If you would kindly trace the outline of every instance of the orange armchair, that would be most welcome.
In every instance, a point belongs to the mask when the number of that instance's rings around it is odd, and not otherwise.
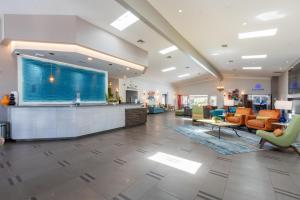
[[[250,129],[255,129],[259,130],[270,131],[274,130],[272,123],[277,122],[279,121],[280,113],[280,111],[278,110],[260,110],[257,116],[255,116],[249,115],[246,119],[246,126]]]
[[[237,108],[236,112],[235,114],[231,113],[229,113],[225,116],[225,120],[228,122],[240,125],[240,126],[245,125],[245,123],[247,116],[251,115],[252,113],[252,109],[250,108]]]

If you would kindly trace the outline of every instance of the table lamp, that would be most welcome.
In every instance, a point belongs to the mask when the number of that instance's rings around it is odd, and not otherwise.
[[[283,123],[287,122],[287,120],[285,114],[285,110],[292,110],[292,101],[276,101],[275,104],[275,109],[277,109],[281,110],[281,115],[279,121],[279,122]]]

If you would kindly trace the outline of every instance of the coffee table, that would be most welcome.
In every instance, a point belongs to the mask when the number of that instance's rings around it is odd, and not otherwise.
[[[240,136],[237,132],[235,128],[238,127],[239,127],[239,125],[227,122],[221,121],[215,122],[214,120],[208,119],[199,119],[201,120],[197,120],[197,122],[200,122],[204,124],[208,124],[212,126],[212,131],[214,127],[218,127],[219,138],[220,140],[221,128],[223,127],[227,128],[231,128],[239,138]]]

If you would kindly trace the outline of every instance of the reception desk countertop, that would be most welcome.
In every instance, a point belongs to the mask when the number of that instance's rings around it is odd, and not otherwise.
[[[71,105],[46,105],[22,106],[8,107],[7,112],[8,120],[11,125],[11,135],[12,139],[17,140],[51,139],[66,138],[72,138],[99,132],[125,127],[125,123],[126,119],[125,115],[125,111],[134,108],[140,109],[146,112],[145,108],[143,108],[138,104],[118,104],[114,105],[106,104],[99,105],[91,104],[84,104],[79,106]]]

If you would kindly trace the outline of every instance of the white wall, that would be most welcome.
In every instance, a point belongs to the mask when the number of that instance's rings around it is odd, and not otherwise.
[[[218,96],[217,101],[218,107],[222,107],[224,99],[222,94],[226,91],[231,90],[238,89],[246,94],[258,94],[256,95],[265,94],[270,94],[271,92],[271,82],[270,78],[261,78],[239,77],[229,77],[224,79],[222,83],[225,87],[225,91],[223,92],[218,92],[216,88],[220,83],[216,80],[207,81],[203,82],[195,83],[189,85],[187,84],[180,86],[176,88],[177,94],[186,95],[201,95]],[[253,90],[255,86],[257,83],[261,84],[264,90],[256,91],[258,90]]]
[[[166,103],[170,104],[175,105],[176,99],[176,97],[175,88],[169,83],[160,82],[151,80],[145,77],[134,77],[136,78],[120,79],[119,78],[119,83],[120,97],[122,98],[122,102],[126,100],[126,90],[134,90],[138,91],[138,97],[141,102],[143,102],[144,93],[147,93],[146,94],[150,91],[157,91],[161,94],[168,94],[168,102]]]

